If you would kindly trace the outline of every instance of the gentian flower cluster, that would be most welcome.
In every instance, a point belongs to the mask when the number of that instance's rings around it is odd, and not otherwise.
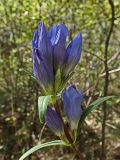
[[[43,22],[39,22],[38,27],[38,28],[34,33],[34,37],[32,43],[32,49],[33,67],[34,75],[45,95],[52,94],[57,94],[63,87],[66,81],[70,77],[71,73],[78,62],[80,58],[82,47],[82,36],[80,32],[69,44],[66,49],[66,39],[68,34],[68,30],[66,26],[64,24],[54,25],[48,32]]]
[[[66,39],[68,35],[68,30],[67,28],[64,24],[54,25],[48,32],[43,22],[38,23],[38,29],[35,31],[34,36],[32,43],[32,49],[33,69],[34,75],[40,86],[45,96],[49,95],[53,95],[56,98],[57,95],[60,91],[61,95],[61,99],[62,103],[58,110],[57,108],[56,110],[56,103],[51,105],[52,104],[48,104],[46,111],[45,117],[45,121],[49,128],[58,136],[63,140],[66,142],[75,141],[77,129],[80,117],[82,112],[81,105],[83,97],[82,92],[82,91],[78,92],[75,86],[73,85],[67,88],[63,88],[66,82],[70,77],[71,73],[72,73],[74,68],[77,64],[79,61],[81,53],[82,47],[82,36],[80,32],[72,41],[71,41],[67,47],[66,46]],[[62,107],[64,108],[64,115],[66,118],[66,122],[61,113]]]

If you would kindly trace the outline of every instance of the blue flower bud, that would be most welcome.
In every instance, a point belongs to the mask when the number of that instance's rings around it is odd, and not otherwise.
[[[63,24],[58,24],[60,25],[55,25],[50,29],[48,33],[51,40],[52,45],[53,47],[53,51],[54,49],[53,53],[54,69],[55,73],[57,71],[59,67],[61,67],[63,63],[65,58],[66,46],[65,47],[66,42],[66,38],[68,34],[68,30],[66,26]]]
[[[80,32],[70,43],[67,48],[66,52],[66,56],[63,69],[63,73],[62,77],[64,77],[70,73],[72,71],[79,61],[82,49],[82,35]]]
[[[64,128],[62,120],[59,114],[53,110],[52,109],[50,106],[48,106],[46,112],[45,121],[48,126],[57,136],[62,137],[63,137],[64,133]]]
[[[40,85],[43,90],[45,94],[51,94],[53,91],[53,86],[54,78],[53,71],[50,64],[47,63],[45,58],[43,57],[42,56],[42,55],[38,49],[33,49],[32,56],[33,54],[33,69],[34,75],[36,79]]]
[[[50,40],[45,26],[43,22],[39,22],[37,31],[35,31],[34,36],[32,43],[32,48],[37,48],[45,59],[48,61],[46,62],[52,65],[53,61],[52,62],[53,58],[53,50],[52,45]]]
[[[70,123],[71,129],[73,130],[77,130],[78,124],[82,111],[81,107],[81,103],[83,98],[82,93],[82,91],[78,92],[73,84],[72,87],[71,85],[68,89],[64,89],[62,93],[62,99],[64,106],[64,111]]]
[[[53,27],[49,30],[48,34],[51,40],[53,47],[56,42],[57,36],[59,35],[57,35],[60,29],[61,30],[62,30],[63,33],[66,38],[68,34],[68,30],[67,27],[63,24],[57,24],[53,25]]]

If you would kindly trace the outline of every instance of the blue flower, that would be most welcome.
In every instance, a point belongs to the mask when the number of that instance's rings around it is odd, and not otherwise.
[[[53,58],[54,64],[53,68],[54,66],[54,71],[56,72],[60,66],[61,67],[63,64],[65,59],[66,45],[66,38],[68,34],[68,30],[66,26],[63,24],[58,24],[60,25],[55,25],[50,29],[48,33],[53,47]]]
[[[48,126],[57,136],[62,137],[63,137],[64,133],[64,128],[62,120],[59,114],[53,110],[50,106],[48,106],[46,112],[45,121]]]
[[[51,65],[46,62],[46,58],[45,60],[43,56],[42,58],[42,55],[38,49],[33,49],[33,53],[32,51],[33,57],[33,69],[34,75],[36,79],[40,85],[45,94],[51,94],[53,91],[53,85],[54,79],[53,70],[51,66]]]
[[[47,63],[52,65],[53,61],[52,62],[53,58],[53,50],[51,42],[49,38],[48,33],[45,26],[43,22],[39,22],[38,27],[39,28],[35,31],[32,43],[32,48],[34,49],[38,49],[43,57],[46,59]]]
[[[64,63],[62,76],[65,77],[71,72],[78,63],[79,62],[82,49],[82,35],[80,32],[70,43],[67,48],[66,53],[65,59]]]
[[[73,131],[76,130],[77,130],[78,125],[80,117],[82,112],[81,105],[83,97],[82,92],[83,91],[78,92],[73,84],[72,87],[71,85],[68,89],[64,89],[62,93],[62,99],[64,107],[64,111],[69,121],[71,128]]]
[[[38,28],[34,33],[34,35],[32,43],[32,48],[33,66],[33,70],[35,77],[38,81],[43,90],[47,93],[53,94],[56,93],[62,89],[63,85],[66,81],[72,71],[79,61],[82,48],[82,37],[80,32],[71,42],[66,49],[66,39],[68,34],[68,30],[66,26],[63,24],[53,25],[53,26],[48,32],[43,22],[39,22],[38,27]]]

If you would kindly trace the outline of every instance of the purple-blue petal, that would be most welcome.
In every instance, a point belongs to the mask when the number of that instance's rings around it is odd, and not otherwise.
[[[53,75],[53,71],[50,65],[47,63],[45,58],[41,56],[41,54],[39,50],[37,49],[33,49],[33,54],[32,52],[33,58],[33,69],[34,75],[40,85],[44,88],[48,87],[52,88],[53,86],[54,77]]]
[[[74,129],[76,129],[80,118],[80,116],[82,112],[81,105],[83,97],[82,95],[82,91],[78,92],[75,87],[76,86],[71,86],[67,89],[64,89],[62,93],[62,99],[64,106],[64,111],[67,117],[71,124],[73,124],[75,125],[72,125],[72,129],[76,128]]]
[[[59,30],[57,36],[54,47],[54,68],[56,72],[57,70],[64,62],[66,49],[65,42],[66,44],[66,39],[65,35],[64,35],[62,30]]]
[[[53,54],[54,68],[55,73],[59,67],[62,67],[60,66],[64,63],[66,48],[66,38],[68,34],[68,30],[66,26],[63,24],[58,24],[60,25],[55,25],[50,29],[48,33],[49,35],[49,37],[51,40],[52,45],[54,50]]]
[[[51,39],[51,40],[53,47],[56,42],[57,36],[59,30],[63,30],[62,31],[65,37],[66,38],[68,34],[68,30],[66,26],[64,24],[60,24],[58,25],[53,25],[53,27],[49,30],[48,34],[50,39]]]
[[[70,74],[68,73],[71,72],[78,63],[79,61],[82,49],[82,35],[80,32],[70,43],[68,46],[67,50],[66,51],[66,57],[65,62],[64,75]]]
[[[32,48],[38,48],[38,31],[37,29],[34,33],[33,39],[32,42]]]
[[[42,56],[46,58],[47,62],[52,65],[53,55],[53,50],[51,42],[49,38],[48,33],[45,26],[43,22],[39,22],[37,31],[35,31],[34,36],[32,43],[32,47],[34,48],[38,48],[38,49],[42,55]]]
[[[54,132],[55,132],[56,135],[60,136],[63,132],[64,130],[63,123],[58,113],[53,110],[50,106],[48,106],[46,112],[45,121],[49,128]]]
[[[68,63],[74,60],[75,62],[75,60],[78,61],[80,57],[80,55],[82,48],[82,34],[80,33],[72,40],[67,49],[68,59]]]

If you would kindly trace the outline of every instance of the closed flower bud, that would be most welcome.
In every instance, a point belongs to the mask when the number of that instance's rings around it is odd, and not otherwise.
[[[59,114],[53,110],[50,106],[48,106],[46,112],[45,121],[48,126],[57,136],[62,137],[63,137],[64,133],[64,128],[62,120]]]
[[[75,87],[76,86],[71,85],[73,86],[71,86],[67,89],[64,89],[62,93],[62,99],[64,106],[64,111],[69,121],[71,128],[73,131],[76,130],[77,130],[78,124],[82,111],[81,107],[81,103],[83,98],[82,93],[82,91],[78,92]]]
[[[52,65],[53,61],[53,48],[51,42],[49,38],[48,33],[45,26],[43,22],[39,22],[38,27],[39,28],[35,31],[32,43],[32,47],[33,49],[37,48],[40,52],[41,55],[45,58],[47,63],[51,65]]]
[[[42,56],[39,50],[37,49],[33,49],[33,69],[34,75],[36,79],[40,85],[43,90],[45,94],[51,94],[53,91],[53,86],[54,78],[53,71],[50,64],[47,63],[45,58],[43,57]]]
[[[66,77],[71,71],[73,71],[74,68],[78,63],[79,62],[82,49],[82,35],[80,32],[70,43],[67,48],[66,53],[65,59],[63,67],[62,77]]]
[[[63,65],[65,57],[66,47],[66,38],[68,34],[68,30],[66,26],[63,24],[58,24],[60,25],[55,25],[50,29],[48,33],[53,47],[53,58],[54,64],[53,68],[54,66],[54,71],[57,72],[58,68],[59,68]]]

